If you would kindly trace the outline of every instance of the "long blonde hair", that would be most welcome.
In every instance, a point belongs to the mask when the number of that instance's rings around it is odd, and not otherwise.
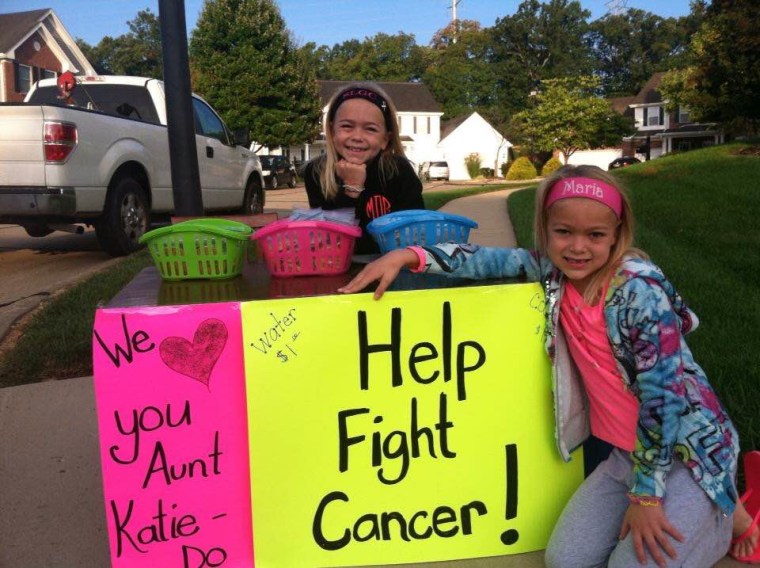
[[[333,132],[333,119],[338,106],[343,102],[340,97],[344,92],[354,89],[367,89],[379,95],[386,101],[388,108],[385,123],[385,127],[389,135],[389,141],[384,150],[380,152],[378,168],[380,177],[382,181],[399,172],[394,156],[405,157],[400,137],[397,113],[394,103],[383,89],[374,82],[354,82],[340,88],[333,94],[328,105],[328,110],[325,115],[323,129],[325,134],[327,150],[325,154],[314,159],[314,175],[318,177],[324,197],[329,200],[334,198],[340,188],[335,173],[335,166],[339,159],[334,143]]]
[[[589,165],[565,165],[557,170],[541,182],[537,189],[536,194],[534,216],[534,237],[536,249],[543,255],[547,255],[548,243],[548,233],[547,229],[548,213],[544,204],[549,189],[561,179],[572,177],[583,177],[595,179],[615,187],[621,195],[622,201],[622,209],[615,242],[611,249],[609,257],[605,264],[592,278],[584,293],[584,300],[591,305],[596,302],[607,280],[614,269],[625,256],[635,256],[641,258],[648,258],[645,252],[633,247],[635,222],[628,192],[616,178],[598,167]]]

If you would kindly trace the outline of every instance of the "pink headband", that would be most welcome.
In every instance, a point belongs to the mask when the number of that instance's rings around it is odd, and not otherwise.
[[[597,179],[582,177],[569,177],[558,180],[549,190],[544,203],[544,208],[548,209],[553,204],[560,199],[569,198],[586,198],[595,200],[611,208],[618,218],[621,217],[623,208],[622,197],[619,191],[613,186]]]

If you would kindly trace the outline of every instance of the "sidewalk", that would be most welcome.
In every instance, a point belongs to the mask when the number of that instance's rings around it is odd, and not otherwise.
[[[101,568],[110,566],[98,448],[98,438],[92,377],[73,379],[0,389],[0,549],[0,566],[27,568]],[[481,225],[469,235],[472,242],[492,246],[514,246],[514,234],[507,214],[506,197],[510,190],[458,199],[448,203],[442,210],[472,218]],[[458,561],[403,565],[411,568],[543,568],[542,552],[527,554]],[[718,568],[741,568],[742,564],[726,559],[717,564]]]

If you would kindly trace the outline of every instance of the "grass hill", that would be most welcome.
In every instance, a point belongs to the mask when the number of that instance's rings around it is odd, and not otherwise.
[[[630,191],[637,224],[635,245],[647,252],[664,271],[700,319],[700,325],[687,339],[696,359],[703,368],[738,427],[743,450],[760,448],[760,347],[760,207],[760,158],[757,146],[735,143],[665,157],[617,170],[616,175]],[[533,189],[513,194],[509,200],[509,208],[520,246],[532,246]]]

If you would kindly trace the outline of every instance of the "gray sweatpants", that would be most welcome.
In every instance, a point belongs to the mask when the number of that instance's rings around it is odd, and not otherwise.
[[[622,541],[618,539],[624,516],[629,504],[627,493],[632,481],[632,461],[626,452],[615,449],[606,461],[599,465],[578,489],[566,506],[555,527],[547,547],[545,559],[547,568],[590,568],[597,567],[632,568],[640,566],[636,557],[630,532]],[[666,516],[685,538],[683,543],[671,540],[678,557],[674,561],[663,552],[668,567],[709,568],[725,555],[729,547],[732,531],[732,516],[725,517],[694,480],[681,460],[677,460],[667,477],[667,494],[663,505]],[[647,566],[657,566],[649,556]]]

